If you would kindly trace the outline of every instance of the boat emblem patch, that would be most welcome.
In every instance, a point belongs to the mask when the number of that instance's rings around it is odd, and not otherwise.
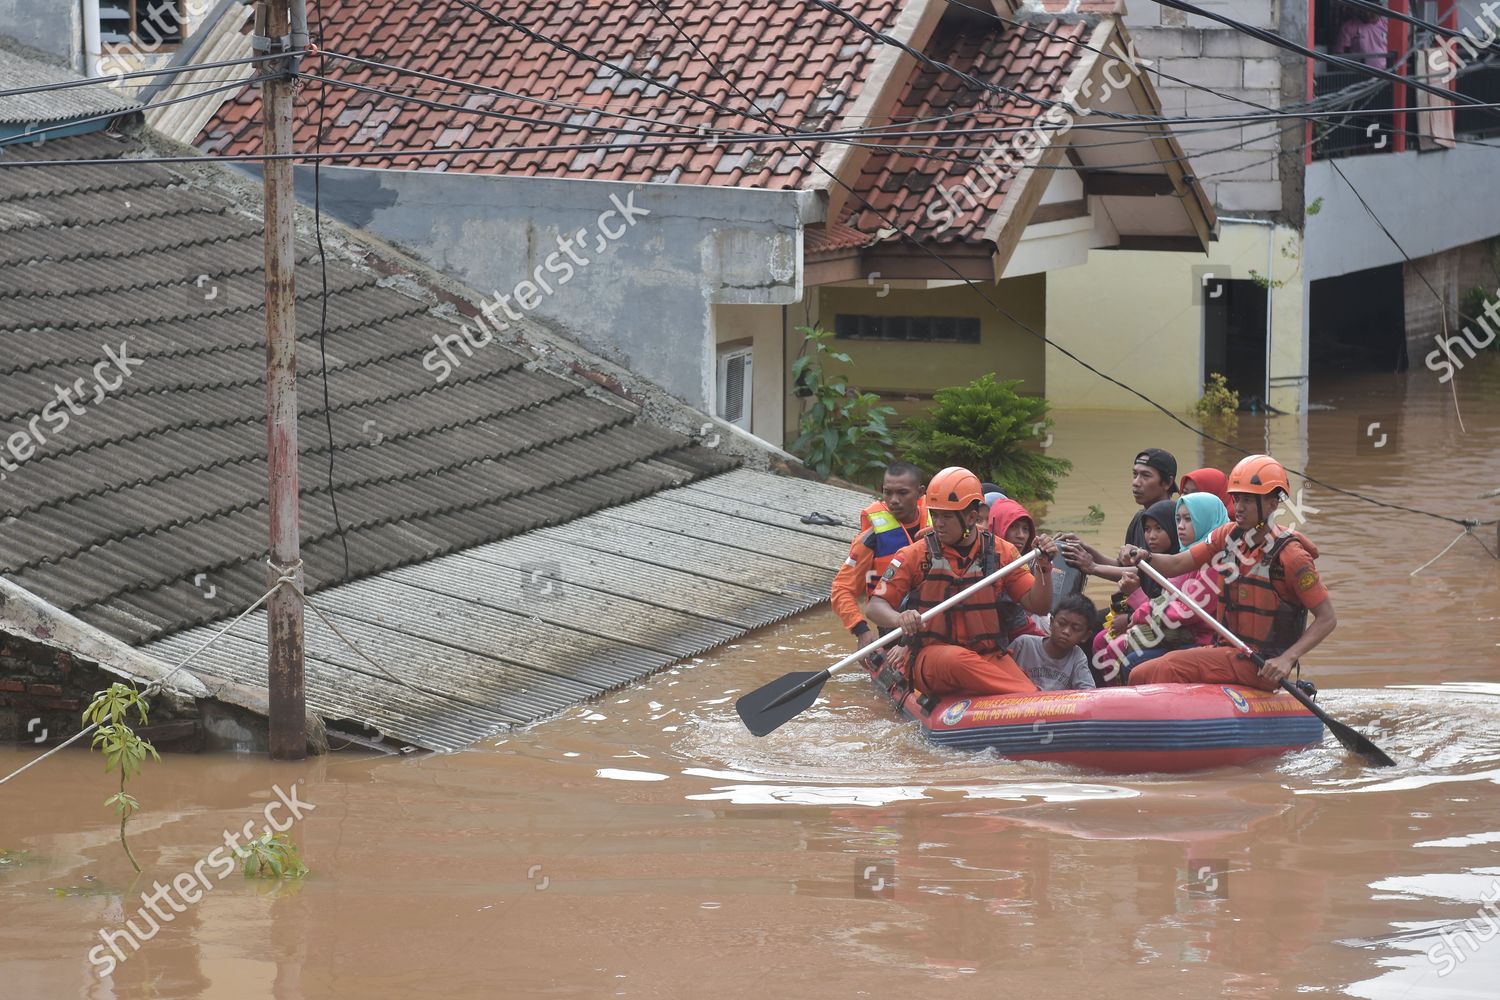
[[[968,699],[963,699],[949,706],[941,716],[941,723],[951,726],[960,722],[972,702]]]
[[[1225,694],[1234,705],[1237,711],[1241,713],[1247,713],[1251,710],[1248,702],[1243,694],[1237,690],[1226,686],[1222,688]]]

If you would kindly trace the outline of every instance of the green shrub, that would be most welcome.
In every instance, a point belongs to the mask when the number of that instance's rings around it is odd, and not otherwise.
[[[1195,405],[1194,412],[1205,420],[1220,419],[1234,415],[1240,406],[1238,392],[1228,388],[1226,377],[1220,373],[1212,372],[1204,386],[1204,394]]]
[[[861,485],[872,485],[883,469],[893,461],[892,439],[887,420],[895,412],[892,407],[881,405],[879,395],[859,392],[842,375],[829,375],[824,367],[826,361],[852,364],[850,356],[831,347],[832,331],[808,327],[798,327],[805,339],[804,351],[791,368],[798,395],[811,400],[799,421],[799,435],[787,449],[825,479],[835,475]]]
[[[947,466],[962,466],[974,472],[981,480],[995,483],[1009,496],[1021,502],[1051,501],[1059,479],[1071,469],[1071,462],[1045,455],[1036,446],[1052,423],[1047,417],[1048,403],[1044,398],[1021,396],[1016,390],[1022,380],[997,381],[993,374],[987,374],[965,386],[945,388],[936,392],[931,410],[908,421],[898,433],[903,458],[916,464],[930,475]]]

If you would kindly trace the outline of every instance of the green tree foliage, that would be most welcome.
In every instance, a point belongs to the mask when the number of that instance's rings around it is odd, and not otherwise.
[[[1231,417],[1237,412],[1239,405],[1239,396],[1237,391],[1228,388],[1226,378],[1222,373],[1212,372],[1204,386],[1204,393],[1193,409],[1199,417],[1207,421],[1220,420]]]
[[[926,414],[909,419],[899,434],[903,457],[931,473],[948,466],[964,466],[986,481],[995,483],[1009,496],[1023,503],[1052,500],[1059,479],[1073,467],[1070,462],[1043,454],[1036,446],[1052,423],[1047,417],[1048,403],[1044,398],[1023,396],[1016,391],[1022,380],[998,381],[989,373],[964,386],[945,388],[935,393],[933,406]]]
[[[134,688],[116,681],[109,689],[98,692],[83,714],[83,721],[97,726],[91,745],[105,754],[106,772],[119,768],[119,790],[103,803],[114,808],[120,819],[119,838],[128,859],[137,873],[142,871],[126,840],[126,824],[130,816],[140,808],[138,801],[126,792],[127,778],[138,773],[147,754],[159,761],[159,756],[153,745],[136,734],[126,721],[133,708],[141,724],[147,723],[148,705]]]
[[[799,421],[799,435],[787,449],[825,479],[833,474],[859,484],[870,484],[893,459],[891,434],[887,422],[895,409],[880,404],[879,396],[852,388],[844,376],[826,372],[826,361],[852,364],[850,356],[831,347],[831,331],[807,327],[798,327],[806,341],[803,353],[794,361],[792,372],[798,394],[810,400]]]
[[[274,834],[268,830],[259,837],[236,849],[236,855],[242,861],[244,875],[250,877],[299,878],[309,873],[302,862],[296,844],[284,834]]]

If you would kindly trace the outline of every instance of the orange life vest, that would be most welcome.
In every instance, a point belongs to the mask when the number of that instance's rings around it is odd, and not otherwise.
[[[1239,578],[1230,583],[1227,579],[1222,599],[1222,620],[1228,629],[1266,658],[1278,657],[1300,638],[1306,628],[1307,609],[1284,600],[1274,586],[1285,577],[1279,557],[1286,544],[1299,538],[1295,532],[1273,535],[1269,545],[1262,541],[1262,554],[1251,562],[1238,558]],[[1233,545],[1243,536],[1237,527],[1229,536],[1229,544]]]
[[[991,595],[975,594],[960,604],[928,620],[913,645],[918,646],[930,642],[959,645],[982,654],[1005,650],[1013,634],[1026,626],[1028,619],[1024,608],[1007,596],[996,599]],[[999,565],[993,535],[987,531],[980,531],[980,552],[963,572],[958,572],[934,533],[925,534],[927,553],[923,563],[924,578],[905,603],[906,608],[924,613],[998,569]]]
[[[872,595],[875,587],[899,549],[914,542],[923,529],[931,527],[931,518],[926,509],[924,498],[918,498],[918,530],[914,535],[891,513],[884,501],[875,501],[861,512],[861,523],[870,526],[861,539],[874,555],[872,567],[866,574],[865,587],[867,597]]]

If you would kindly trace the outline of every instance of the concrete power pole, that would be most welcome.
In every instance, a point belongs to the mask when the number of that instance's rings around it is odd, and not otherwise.
[[[301,588],[303,576],[300,564],[298,426],[293,221],[294,196],[293,165],[289,158],[264,161],[264,256],[267,351],[266,381],[267,399],[268,489],[272,582],[288,570]],[[303,605],[298,594],[286,586],[278,587],[267,605],[269,650],[268,669],[270,755],[274,760],[300,760],[306,757]],[[270,52],[287,52],[287,61],[276,64],[283,74],[262,82],[263,150],[269,156],[292,152],[293,82],[289,75],[297,52],[307,44],[305,13],[299,9],[300,41],[293,31],[293,5],[301,7],[299,0],[260,0],[257,20],[262,42]]]

